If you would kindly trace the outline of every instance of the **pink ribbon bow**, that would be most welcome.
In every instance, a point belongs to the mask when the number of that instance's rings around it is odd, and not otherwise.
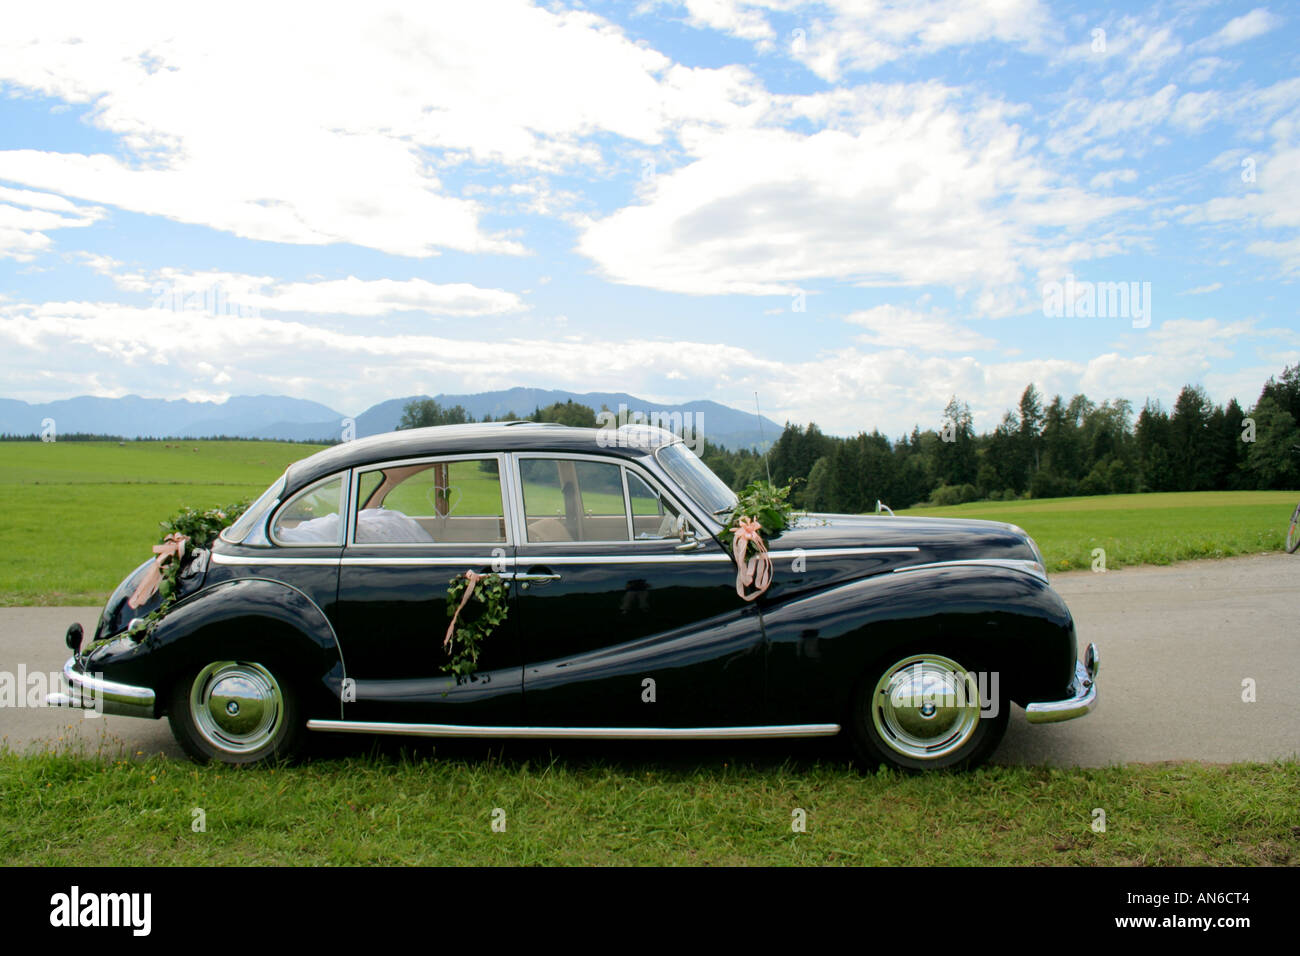
[[[772,575],[772,564],[761,534],[761,522],[741,515],[733,529],[733,554],[738,568],[736,588],[738,594],[744,601],[753,601],[764,593],[770,586]],[[746,556],[751,543],[756,554],[746,561]],[[746,594],[746,589],[752,585],[757,590]]]
[[[443,645],[445,650],[450,653],[452,640],[459,615],[465,606],[473,592],[476,584],[485,576],[472,571],[465,571],[464,576],[468,583],[464,591],[460,602],[454,613],[447,630]]]
[[[177,532],[167,535],[162,544],[156,545],[152,549],[157,556],[146,574],[128,600],[129,607],[135,609],[147,602],[155,594],[162,579],[162,568],[173,556],[179,561],[184,557],[187,537]]]

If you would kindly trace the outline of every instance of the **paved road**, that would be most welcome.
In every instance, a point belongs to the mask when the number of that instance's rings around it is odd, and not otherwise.
[[[1191,759],[1212,762],[1271,760],[1300,754],[1300,557],[1279,554],[1095,573],[1081,572],[1053,576],[1053,582],[1075,614],[1081,643],[1098,642],[1102,662],[1099,709],[1084,720],[1031,728],[1016,708],[1005,740],[993,759],[995,763],[1100,766],[1116,763]],[[78,747],[92,753],[181,755],[165,722],[113,717],[86,718],[79,712],[0,706],[0,734],[12,748]],[[68,655],[60,637],[70,621],[94,622],[99,609],[79,608],[0,608],[0,672],[57,672]],[[1242,702],[1245,679],[1255,681],[1255,703]],[[609,745],[572,745],[573,753],[589,754]]]

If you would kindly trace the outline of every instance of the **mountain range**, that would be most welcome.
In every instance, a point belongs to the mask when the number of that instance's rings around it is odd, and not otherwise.
[[[776,440],[783,427],[772,420],[704,399],[676,405],[657,404],[626,393],[585,393],[518,387],[504,390],[462,395],[411,396],[383,401],[352,417],[317,402],[283,396],[234,396],[221,403],[184,400],[152,399],[131,395],[118,398],[85,396],[37,404],[11,399],[0,399],[0,435],[39,435],[50,418],[56,434],[88,433],[136,438],[190,437],[228,437],[306,441],[332,441],[341,437],[348,417],[354,421],[355,438],[395,430],[408,402],[431,397],[445,407],[460,405],[476,420],[489,415],[497,420],[511,413],[525,417],[537,408],[570,400],[599,410],[665,413],[691,413],[692,426],[713,444],[733,449],[758,446]]]

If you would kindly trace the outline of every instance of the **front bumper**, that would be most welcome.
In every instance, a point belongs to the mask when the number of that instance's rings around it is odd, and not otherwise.
[[[1076,662],[1075,676],[1070,688],[1071,696],[1063,700],[1031,703],[1025,707],[1027,721],[1034,724],[1051,723],[1074,719],[1086,715],[1095,709],[1097,702],[1097,689],[1096,678],[1099,667],[1098,651],[1095,644],[1088,644],[1083,663]]]
[[[85,673],[76,667],[76,657],[68,658],[63,668],[63,674],[67,692],[56,692],[48,695],[47,702],[49,706],[78,708],[93,710],[109,715],[155,718],[155,692],[149,688],[134,686],[106,680],[99,676]]]

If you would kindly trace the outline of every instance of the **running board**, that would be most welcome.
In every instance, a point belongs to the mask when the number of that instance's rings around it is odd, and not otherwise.
[[[425,724],[336,720],[308,720],[306,725],[309,730],[319,731],[439,737],[481,737],[570,739],[581,738],[630,739],[751,739],[831,736],[841,732],[839,724],[810,724],[720,727],[660,728],[614,727],[556,727]]]

